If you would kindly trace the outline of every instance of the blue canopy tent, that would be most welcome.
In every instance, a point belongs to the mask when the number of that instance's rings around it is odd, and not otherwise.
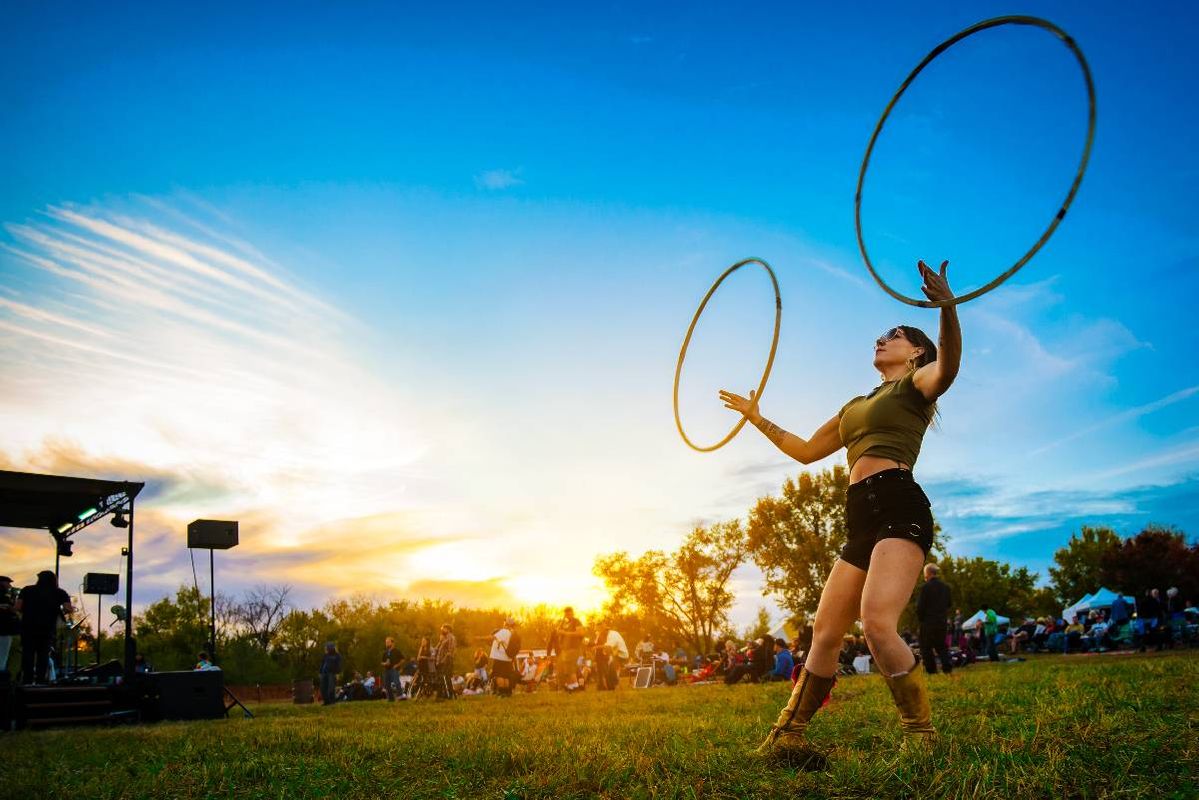
[[[1118,594],[1109,589],[1102,587],[1092,594],[1088,594],[1072,605],[1063,610],[1063,618],[1069,621],[1077,614],[1086,612],[1095,609],[1105,609],[1110,608]],[[1123,596],[1130,609],[1135,608],[1135,598],[1128,596]]]

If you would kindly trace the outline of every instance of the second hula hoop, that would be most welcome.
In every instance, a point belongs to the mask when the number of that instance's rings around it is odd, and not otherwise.
[[[768,380],[777,351],[781,319],[781,300],[778,283],[774,271],[765,261],[755,258],[747,258],[731,266],[716,280],[702,300],[689,326],[678,357],[673,384],[673,408],[674,418],[679,434],[687,445],[700,452],[709,452],[720,448],[733,439],[746,424],[748,418],[742,417],[725,437],[712,446],[700,446],[691,441],[684,430],[679,411],[679,386],[682,368],[695,327],[707,304],[724,280],[735,271],[748,264],[758,264],[768,272],[773,288],[775,301],[775,316],[772,340],[768,358],[756,392],[756,397],[760,399]]]
[[[1053,23],[1038,17],[1019,15],[1010,15],[989,19],[975,24],[961,31],[935,47],[911,72],[888,103],[871,136],[861,165],[854,201],[855,230],[860,251],[867,268],[881,288],[894,298],[912,306],[935,308],[959,304],[975,298],[995,288],[1014,274],[1030,260],[1049,239],[1064,217],[1076,194],[1088,164],[1094,136],[1096,116],[1095,90],[1089,66],[1079,46],[1065,31]],[[1075,177],[1060,208],[1035,244],[1013,265],[986,285],[963,295],[940,301],[911,298],[892,289],[877,272],[869,257],[863,236],[861,220],[861,198],[865,176],[876,141],[894,107],[913,81],[929,63],[956,43],[978,32],[1003,25],[1022,25],[1040,28],[1051,33],[1064,43],[1075,57],[1081,69],[1085,82],[1089,105],[1087,134],[1083,151]]]

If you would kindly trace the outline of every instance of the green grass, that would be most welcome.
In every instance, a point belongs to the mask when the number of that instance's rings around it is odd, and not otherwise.
[[[1012,798],[1196,798],[1199,790],[1199,650],[1154,656],[1041,656],[1013,665],[976,665],[930,682],[935,722],[943,736],[932,754],[902,754],[895,710],[878,676],[843,678],[810,729],[811,740],[831,754],[827,771],[815,774],[768,768],[752,755],[789,691],[785,685],[703,686],[564,695],[548,692],[511,698],[471,697],[451,703],[355,703],[328,708],[279,704],[252,706],[258,718],[0,734],[0,785],[5,796],[116,798],[166,797],[399,798],[651,797]]]

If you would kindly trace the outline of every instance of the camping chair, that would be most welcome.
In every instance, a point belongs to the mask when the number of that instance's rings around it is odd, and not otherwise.
[[[1123,622],[1114,628],[1109,627],[1107,636],[1114,649],[1135,649],[1135,638],[1131,624],[1127,622]]]

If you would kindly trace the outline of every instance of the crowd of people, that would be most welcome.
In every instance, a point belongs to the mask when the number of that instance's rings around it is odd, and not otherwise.
[[[1199,610],[1174,587],[1163,593],[1158,589],[1149,589],[1133,604],[1117,593],[1108,605],[1072,613],[1069,619],[1057,616],[1026,617],[1021,624],[1001,619],[994,608],[984,604],[982,618],[968,625],[959,607],[950,617],[951,591],[939,578],[937,565],[927,564],[924,571],[925,579],[917,606],[920,628],[919,638],[905,632],[904,637],[921,656],[927,671],[936,672],[938,662],[945,672],[985,657],[992,662],[1026,653],[1099,653],[1115,650],[1163,650],[1174,647],[1199,644]]]

